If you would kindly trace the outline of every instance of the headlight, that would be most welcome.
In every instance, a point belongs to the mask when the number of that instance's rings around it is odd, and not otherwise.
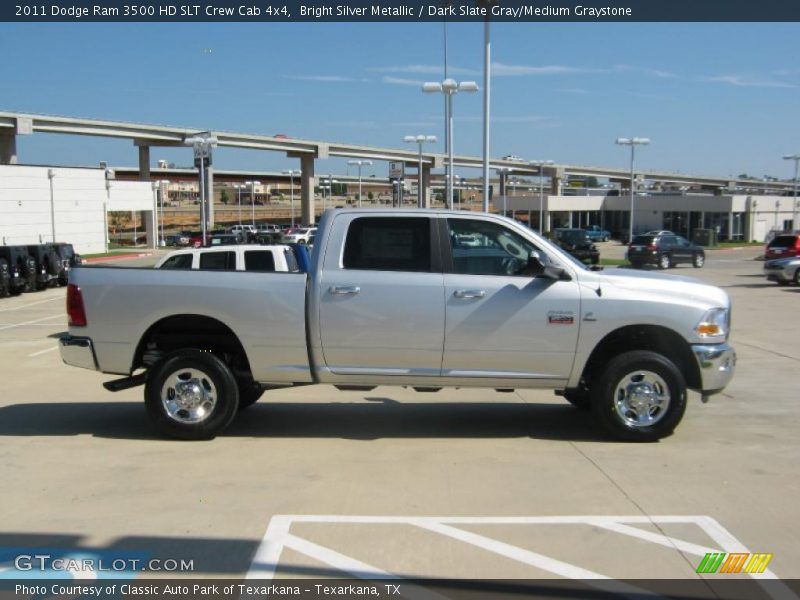
[[[707,311],[695,328],[697,335],[704,338],[719,337],[723,337],[727,339],[729,332],[729,308],[714,308]]]

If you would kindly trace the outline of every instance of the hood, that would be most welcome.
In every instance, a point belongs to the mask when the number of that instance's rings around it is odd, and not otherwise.
[[[599,273],[601,285],[610,285],[618,288],[670,297],[680,297],[717,307],[728,307],[730,302],[727,293],[721,288],[702,282],[695,278],[691,277],[642,271],[631,269],[617,268],[613,269],[605,269]]]

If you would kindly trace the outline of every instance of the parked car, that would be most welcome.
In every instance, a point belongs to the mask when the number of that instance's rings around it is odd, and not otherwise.
[[[603,229],[596,225],[594,225],[586,229],[586,232],[590,240],[594,242],[600,241],[605,242],[609,240],[611,236],[610,231]]]
[[[243,233],[223,233],[225,234],[215,233],[210,238],[208,245],[212,247],[217,246],[225,246],[242,244],[244,235]]]
[[[301,270],[293,249],[287,245],[265,246],[241,245],[204,248],[200,249],[190,249],[173,251],[164,257],[154,266],[158,269],[175,270],[189,270],[193,269],[235,271],[286,272],[297,272]]]
[[[282,233],[280,227],[274,224],[258,224],[255,235],[255,241],[260,244],[276,244],[282,242]]]
[[[34,258],[35,264],[35,289],[41,290],[51,286],[56,285],[63,269],[61,259],[54,246],[50,244],[27,245],[28,254]]]
[[[651,230],[641,235],[647,235],[656,236],[669,235],[673,236],[676,235],[674,232],[667,230]]]
[[[249,242],[254,241],[256,236],[257,230],[255,226],[251,224],[243,224],[241,225],[235,225],[229,228],[229,232],[233,234],[237,234],[241,235],[241,239],[245,242]]]
[[[206,247],[210,244],[211,233],[207,232],[205,238],[205,243],[203,243],[203,236],[202,231],[191,231],[189,238],[189,246],[196,248]]]
[[[29,254],[27,246],[0,246],[0,270],[4,264],[8,272],[8,294],[15,294],[35,290],[36,288],[36,263],[34,258]]]
[[[583,262],[587,261],[594,265],[599,264],[599,251],[589,238],[586,230],[573,228],[559,228],[554,230],[554,240],[557,245],[568,252],[577,259]]]
[[[766,276],[767,280],[775,282],[780,285],[787,285],[792,282],[796,285],[800,285],[800,256],[768,260],[764,264],[763,269]]]
[[[115,267],[75,269],[67,293],[68,334],[58,341],[65,364],[125,376],[102,384],[110,392],[144,384],[144,406],[154,425],[165,435],[185,439],[210,439],[224,430],[242,409],[257,401],[264,390],[317,383],[367,391],[378,385],[413,386],[420,391],[460,387],[553,389],[579,408],[593,409],[596,421],[618,440],[653,441],[669,435],[684,417],[689,389],[696,390],[705,398],[724,389],[733,377],[737,355],[729,343],[731,302],[723,289],[686,278],[636,273],[621,269],[592,271],[534,232],[498,215],[445,210],[326,210],[318,234],[318,253],[308,273],[169,272]],[[452,248],[453,236],[475,233],[483,246]],[[221,248],[199,253],[201,257],[229,251]],[[242,252],[264,251],[251,245]]]
[[[800,234],[792,233],[784,233],[776,236],[767,245],[765,255],[767,260],[800,256]]]
[[[282,236],[281,243],[299,243],[304,244],[308,243],[311,234],[317,231],[317,227],[302,227],[291,230]]]
[[[705,253],[703,248],[680,236],[672,235],[645,235],[636,235],[627,250],[627,258],[633,267],[640,268],[645,265],[656,266],[661,269],[666,269],[681,263],[691,264],[695,268],[703,267],[705,260]]]
[[[58,285],[67,285],[70,270],[74,267],[82,264],[82,257],[74,251],[72,244],[66,243],[57,243],[52,244],[61,259],[61,269],[58,276]]]

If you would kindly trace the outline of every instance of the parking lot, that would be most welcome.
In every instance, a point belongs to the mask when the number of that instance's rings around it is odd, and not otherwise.
[[[800,578],[800,459],[797,381],[800,362],[795,316],[800,289],[767,283],[761,274],[760,248],[709,251],[705,268],[680,267],[671,272],[698,277],[726,289],[734,301],[732,342],[739,355],[736,377],[727,389],[704,406],[693,392],[686,416],[673,436],[655,444],[612,443],[591,418],[547,391],[444,390],[432,395],[381,386],[371,392],[339,392],[328,386],[269,392],[215,441],[190,443],[158,439],[145,418],[141,387],[111,395],[100,384],[111,377],[62,365],[56,348],[58,333],[65,330],[63,287],[0,301],[0,455],[5,469],[0,504],[0,570],[16,548],[42,548],[85,555],[194,560],[192,575],[207,577],[294,577],[392,573],[407,577],[514,578],[692,578],[706,551],[772,553],[769,571],[782,578]],[[622,246],[600,244],[604,256],[620,255]],[[126,262],[129,267],[156,261],[152,257]]]

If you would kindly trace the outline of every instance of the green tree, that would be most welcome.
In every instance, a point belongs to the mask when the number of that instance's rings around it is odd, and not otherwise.
[[[223,189],[220,194],[220,199],[221,203],[227,205],[229,200],[229,197],[227,192],[228,191]]]

